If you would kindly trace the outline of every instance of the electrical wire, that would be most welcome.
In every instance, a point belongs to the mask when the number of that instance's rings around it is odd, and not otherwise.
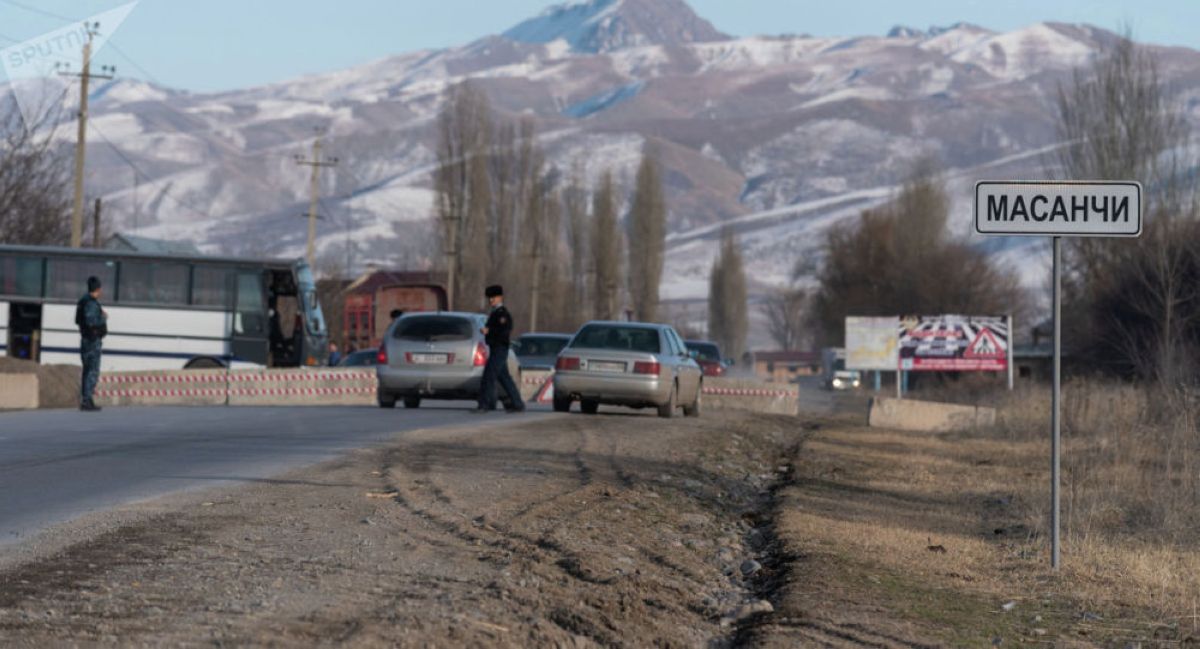
[[[131,159],[97,127],[94,121],[89,125],[135,173],[142,178],[148,181],[155,180],[141,170],[135,162]],[[212,219],[211,214],[192,205],[185,201],[174,196],[164,187],[160,190],[163,196],[168,198],[180,206],[185,208],[207,219]]]

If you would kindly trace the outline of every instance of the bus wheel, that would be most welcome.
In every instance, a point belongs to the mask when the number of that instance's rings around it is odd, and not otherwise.
[[[210,357],[199,357],[189,360],[184,367],[185,370],[200,369],[222,369],[226,366],[220,360]]]
[[[416,409],[420,407],[421,401],[421,397],[410,397],[404,397],[404,404],[405,408],[410,409]]]
[[[396,396],[383,393],[377,393],[377,402],[380,408],[387,409],[393,409],[396,405]]]

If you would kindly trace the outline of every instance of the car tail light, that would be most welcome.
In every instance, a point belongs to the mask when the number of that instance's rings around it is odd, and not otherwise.
[[[388,356],[387,352],[386,345],[381,345],[377,353],[377,364],[382,365],[388,365]]]
[[[486,365],[488,357],[488,353],[487,349],[483,343],[478,343],[475,349],[473,361],[473,366],[478,367]]]
[[[562,356],[557,359],[555,367],[556,371],[572,371],[579,370],[581,365],[579,357]]]
[[[639,361],[634,363],[633,373],[638,374],[656,375],[660,373],[661,365],[657,362],[651,362]]]

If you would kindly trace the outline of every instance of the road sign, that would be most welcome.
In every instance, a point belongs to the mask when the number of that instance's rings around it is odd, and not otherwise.
[[[1008,318],[952,315],[912,316],[903,318],[900,333],[900,369],[906,371],[952,371],[1003,372],[1008,370],[1008,354],[1010,335]]]
[[[1142,231],[1142,185],[1134,181],[981,181],[976,184],[975,203],[975,230],[982,235],[1047,236],[1052,237],[1053,337],[1053,376],[1051,426],[1051,562],[1053,569],[1060,568],[1060,550],[1061,510],[1060,506],[1061,440],[1061,238],[1066,237],[1139,237]]]
[[[898,340],[897,331],[900,320],[896,317],[865,317],[849,316],[845,318],[846,369],[855,370],[896,371],[898,364]]]
[[[981,181],[976,184],[975,201],[975,231],[982,234],[1031,236],[1108,237],[1138,237],[1142,230],[1142,186],[1136,182],[1119,182]]]

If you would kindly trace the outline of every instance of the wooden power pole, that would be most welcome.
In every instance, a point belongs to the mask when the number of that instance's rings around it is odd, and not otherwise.
[[[319,187],[320,169],[327,167],[335,167],[339,161],[337,157],[327,158],[321,158],[322,141],[320,134],[314,140],[311,159],[306,159],[302,156],[298,155],[294,157],[297,164],[311,167],[310,188],[310,207],[308,217],[307,257],[310,268],[315,268],[315,256],[316,224],[318,217]]]
[[[86,134],[88,114],[89,86],[91,78],[104,79],[112,79],[116,68],[112,66],[102,66],[100,74],[91,74],[91,57],[93,40],[99,29],[99,22],[83,23],[88,37],[82,48],[82,71],[77,74],[64,71],[59,72],[66,76],[77,76],[80,80],[80,105],[78,115],[78,128],[75,159],[75,177],[71,237],[71,247],[77,248],[82,246],[84,198],[84,176],[86,145]]]

